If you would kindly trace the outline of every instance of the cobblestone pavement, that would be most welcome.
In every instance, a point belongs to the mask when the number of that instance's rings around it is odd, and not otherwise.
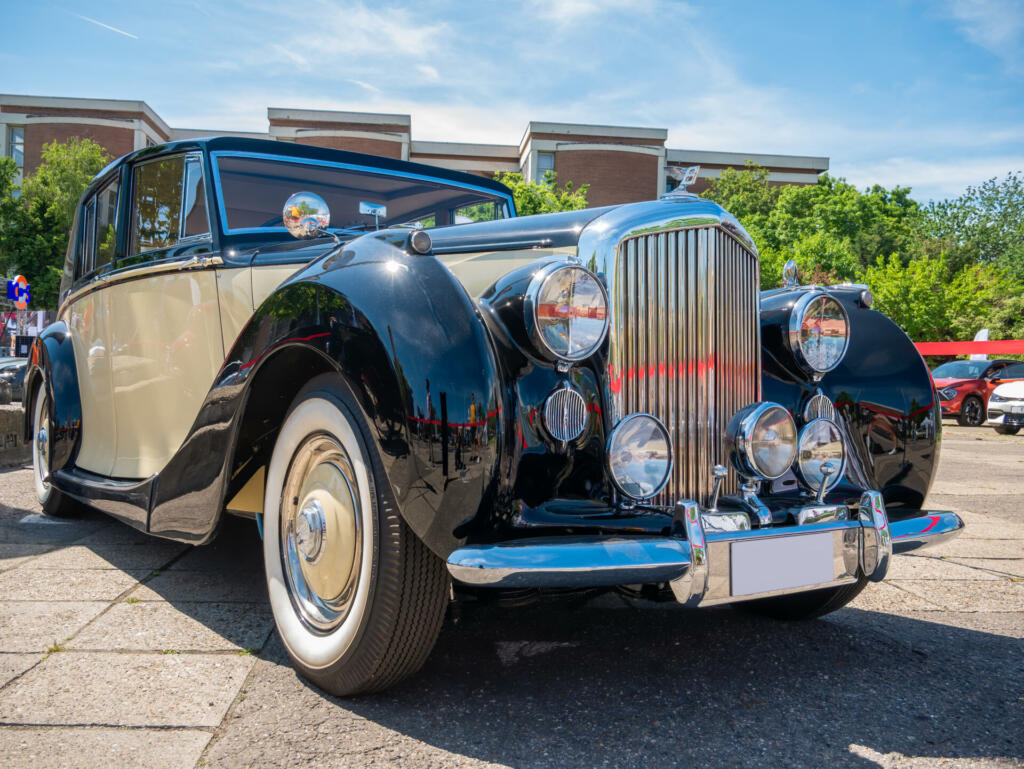
[[[937,549],[895,558],[887,583],[871,586],[849,607],[818,621],[790,625],[752,618],[727,607],[696,612],[609,595],[550,599],[525,607],[467,605],[448,623],[423,673],[387,693],[344,700],[327,696],[296,678],[277,639],[265,598],[258,540],[251,524],[235,521],[212,546],[194,548],[146,537],[99,515],[67,522],[42,518],[33,499],[29,469],[0,471],[0,767],[335,767],[378,766],[639,767],[676,765],[818,767],[1024,767],[1024,437],[947,426],[930,507],[960,511],[970,527],[964,536]]]

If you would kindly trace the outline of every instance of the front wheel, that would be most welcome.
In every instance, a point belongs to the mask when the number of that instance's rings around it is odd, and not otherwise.
[[[862,576],[856,582],[846,585],[789,595],[767,598],[732,604],[737,610],[781,620],[799,621],[812,619],[823,616],[839,609],[851,602],[868,585],[868,580]]]
[[[983,402],[979,397],[972,395],[965,398],[962,403],[960,411],[957,418],[958,422],[961,426],[977,427],[984,423],[985,417],[985,408]]]
[[[1021,427],[1017,426],[998,425],[994,427],[994,428],[997,433],[1003,435],[1016,435],[1020,431]]]
[[[82,513],[82,506],[77,502],[56,489],[49,480],[49,470],[51,430],[49,399],[44,384],[40,389],[34,401],[33,412],[32,453],[34,486],[38,502],[44,515],[63,518],[76,516]]]
[[[330,694],[345,695],[384,689],[418,670],[429,656],[441,627],[449,593],[449,580],[445,564],[422,544],[400,516],[365,423],[342,378],[328,374],[312,380],[295,399],[276,440],[267,475],[264,511],[264,556],[270,601],[277,627],[297,671]]]

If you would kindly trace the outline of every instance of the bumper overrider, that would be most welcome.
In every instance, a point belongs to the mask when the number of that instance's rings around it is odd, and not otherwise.
[[[455,580],[472,585],[500,588],[545,587],[590,587],[635,584],[668,583],[677,601],[688,606],[707,606],[807,591],[853,583],[862,575],[872,581],[881,581],[887,573],[891,555],[937,544],[959,534],[965,524],[953,511],[922,511],[921,515],[890,522],[880,492],[865,491],[858,506],[810,504],[794,512],[793,519],[809,523],[728,531],[719,514],[708,513],[693,501],[680,501],[675,508],[672,536],[589,536],[536,538],[459,548],[448,557],[448,569]]]

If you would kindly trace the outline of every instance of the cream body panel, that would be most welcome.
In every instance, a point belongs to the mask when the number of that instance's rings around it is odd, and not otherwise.
[[[251,272],[253,309],[257,308],[287,279],[300,270],[304,269],[309,263],[276,265],[255,265]]]
[[[160,471],[183,443],[224,359],[216,274],[214,270],[184,270],[158,274],[111,284],[101,291],[111,309],[109,316],[110,370],[117,431],[116,458],[111,476],[126,478],[144,478]]]
[[[576,246],[544,249],[540,248],[506,251],[488,251],[439,255],[438,259],[447,267],[460,282],[472,298],[477,298],[504,274],[544,257],[561,254],[566,255],[575,255],[577,250]]]
[[[102,475],[111,475],[116,453],[116,422],[112,391],[109,339],[108,296],[107,291],[99,290],[84,293],[65,307],[61,316],[71,332],[73,349],[77,371],[82,411],[81,441],[75,464],[85,470]]]
[[[251,269],[247,266],[235,268],[217,270],[216,276],[220,310],[220,321],[225,351],[230,350],[242,329],[251,317],[253,312]]]

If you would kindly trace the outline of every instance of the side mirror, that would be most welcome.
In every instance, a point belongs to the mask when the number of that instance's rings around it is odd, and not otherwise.
[[[282,219],[285,226],[292,236],[299,239],[305,239],[324,234],[330,222],[330,211],[324,199],[315,193],[303,191],[295,193],[287,199],[282,212]]]

